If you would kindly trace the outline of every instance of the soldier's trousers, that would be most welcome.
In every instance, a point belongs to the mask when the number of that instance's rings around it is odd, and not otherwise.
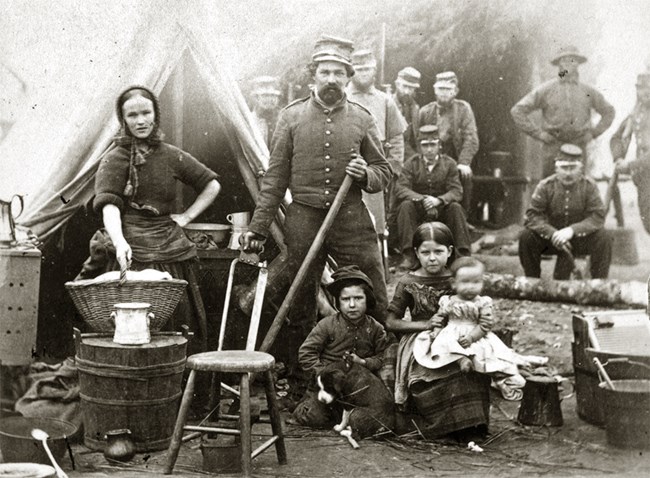
[[[554,247],[550,240],[545,239],[535,232],[524,228],[519,241],[519,256],[521,264],[527,277],[539,278],[541,274],[541,258],[543,254],[550,254],[557,255],[553,278],[557,280],[568,280],[572,271],[572,265],[565,254]],[[606,230],[602,229],[582,237],[574,237],[571,241],[573,256],[590,255],[590,272],[592,278],[607,278],[611,261],[612,247],[612,239]]]
[[[451,231],[454,238],[454,244],[457,250],[463,255],[469,255],[471,245],[469,232],[465,216],[465,212],[460,204],[453,202],[437,208],[437,218],[429,217],[419,201],[404,200],[399,206],[397,218],[399,241],[401,251],[412,249],[412,239],[416,229],[421,224],[426,221],[440,221],[447,225]]]
[[[328,253],[336,262],[338,267],[356,265],[372,280],[376,306],[367,313],[383,324],[385,320],[388,303],[384,270],[376,232],[366,206],[361,201],[354,203],[344,203],[325,239],[322,247],[308,271],[307,275],[292,304],[288,315],[289,323],[284,325],[276,341],[276,351],[279,346],[291,366],[296,366],[298,349],[317,321],[317,295],[321,277]],[[278,275],[294,279],[329,210],[316,208],[293,202],[287,207],[285,225],[285,240],[287,247],[287,256]],[[267,289],[267,298],[277,292],[275,285],[270,283]]]

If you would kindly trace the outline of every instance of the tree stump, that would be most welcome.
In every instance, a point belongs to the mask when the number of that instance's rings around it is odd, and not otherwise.
[[[524,425],[543,426],[562,426],[563,422],[558,387],[558,383],[555,379],[548,377],[534,376],[526,378],[526,383],[523,389],[523,397],[519,408],[518,419],[519,423]]]

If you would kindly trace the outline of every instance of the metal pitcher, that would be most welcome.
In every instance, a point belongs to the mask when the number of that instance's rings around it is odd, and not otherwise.
[[[23,196],[15,194],[10,201],[5,201],[0,199],[0,247],[7,247],[16,241],[15,233],[15,220],[23,211],[24,207]],[[12,206],[16,198],[18,198],[20,203],[20,211],[15,216],[12,210]]]

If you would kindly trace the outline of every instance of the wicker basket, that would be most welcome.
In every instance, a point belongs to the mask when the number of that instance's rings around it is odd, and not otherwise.
[[[127,280],[123,285],[119,285],[119,279],[107,281],[82,280],[64,283],[76,307],[84,320],[93,332],[114,332],[114,325],[110,317],[116,303],[131,302],[145,302],[151,304],[150,311],[154,313],[154,318],[150,324],[150,330],[154,332],[159,331],[170,318],[182,296],[188,282],[180,279],[150,280]]]

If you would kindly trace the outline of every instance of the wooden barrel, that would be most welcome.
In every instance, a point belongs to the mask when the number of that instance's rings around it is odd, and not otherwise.
[[[111,336],[100,334],[84,334],[77,337],[76,344],[77,350],[76,361],[79,374],[81,405],[84,427],[84,444],[91,449],[102,450],[105,445],[105,433],[111,430],[125,428],[131,430],[137,452],[162,450],[168,447],[174,426],[181,395],[181,385],[186,357],[187,339],[179,334],[163,333],[152,335],[151,343],[142,345],[122,345],[114,343]]]

